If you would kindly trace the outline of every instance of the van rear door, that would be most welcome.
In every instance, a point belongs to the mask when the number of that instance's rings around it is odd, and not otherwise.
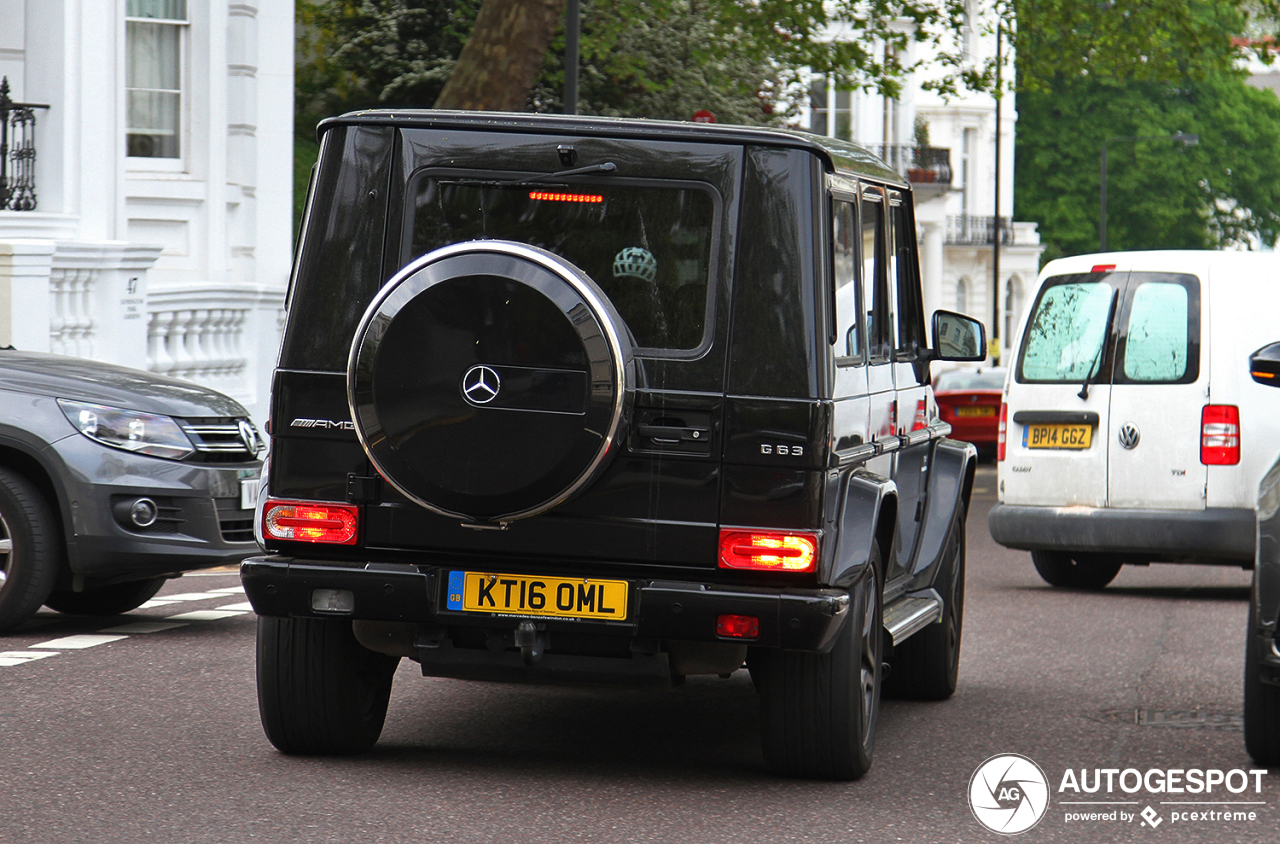
[[[1109,442],[1110,368],[1113,345],[1107,340],[1127,273],[1110,271],[1067,274],[1048,277],[1041,286],[1022,335],[1017,363],[1007,392],[1008,414],[1006,458],[999,471],[1003,502],[1014,505],[1105,507],[1107,494],[1106,473]]]
[[[1112,332],[1114,345],[1108,433],[1107,506],[1121,508],[1194,510],[1203,508],[1207,469],[1200,461],[1201,410],[1205,404],[1209,372],[1207,361],[1201,361],[1201,284],[1194,274],[1130,272]]]

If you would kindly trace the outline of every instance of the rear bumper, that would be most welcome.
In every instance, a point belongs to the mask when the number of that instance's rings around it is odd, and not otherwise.
[[[1256,530],[1254,510],[1215,508],[1196,511],[1119,509],[1109,508],[1022,506],[998,504],[990,511],[988,524],[992,539],[1006,547],[1025,550],[1052,550],[1129,554],[1154,560],[1224,562],[1251,565],[1254,559]]]
[[[251,557],[240,566],[246,594],[258,615],[279,617],[350,618],[354,620],[408,623],[427,627],[478,626],[495,629],[514,629],[523,621],[533,621],[542,629],[650,639],[713,642],[818,652],[828,652],[848,613],[848,593],[837,589],[776,589],[737,587],[687,581],[631,580],[630,616],[624,621],[593,621],[449,611],[442,596],[449,568],[396,564],[368,563],[362,567],[283,557]],[[354,612],[339,615],[312,610],[311,597],[315,589],[344,589],[354,594]],[[749,639],[717,636],[717,616],[724,614],[755,616],[759,622],[759,636]]]

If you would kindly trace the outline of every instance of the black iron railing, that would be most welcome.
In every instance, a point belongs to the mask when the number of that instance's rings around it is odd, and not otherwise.
[[[0,210],[27,211],[35,210],[37,203],[35,176],[35,109],[48,109],[47,105],[13,102],[9,95],[10,88],[6,76],[0,79]]]
[[[871,150],[897,171],[914,184],[937,184],[941,186],[949,186],[952,180],[952,170],[950,162],[950,150],[946,148],[920,147],[909,145],[896,144],[894,145],[872,145]]]
[[[1010,219],[1002,216],[998,221],[993,216],[970,216],[947,216],[945,243],[949,245],[989,245],[994,244],[995,233],[999,232],[1001,245],[1012,245],[1014,241],[1014,232]]]

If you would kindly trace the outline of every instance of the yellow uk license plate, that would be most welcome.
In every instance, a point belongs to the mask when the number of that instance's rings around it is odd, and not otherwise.
[[[975,407],[971,406],[969,407],[960,407],[956,408],[956,417],[995,417],[995,408],[988,406],[979,406]]]
[[[1023,445],[1027,448],[1063,449],[1089,449],[1091,442],[1092,426],[1087,424],[1034,424],[1025,426],[1023,436]]]
[[[449,571],[446,605],[449,610],[528,616],[544,616],[568,618],[618,620],[626,620],[629,586],[626,581],[533,576],[459,571]]]

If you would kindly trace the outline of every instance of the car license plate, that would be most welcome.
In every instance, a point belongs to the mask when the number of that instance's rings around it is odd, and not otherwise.
[[[255,509],[260,483],[260,478],[240,479],[240,510]]]
[[[956,408],[956,417],[995,417],[995,408],[987,406],[971,407],[960,407]]]
[[[1087,424],[1038,424],[1024,426],[1023,446],[1030,449],[1038,448],[1053,449],[1089,449],[1091,441],[1092,426]]]
[[[458,611],[589,619],[626,620],[629,585],[626,581],[531,576],[458,571],[450,571],[448,581],[447,609]]]

